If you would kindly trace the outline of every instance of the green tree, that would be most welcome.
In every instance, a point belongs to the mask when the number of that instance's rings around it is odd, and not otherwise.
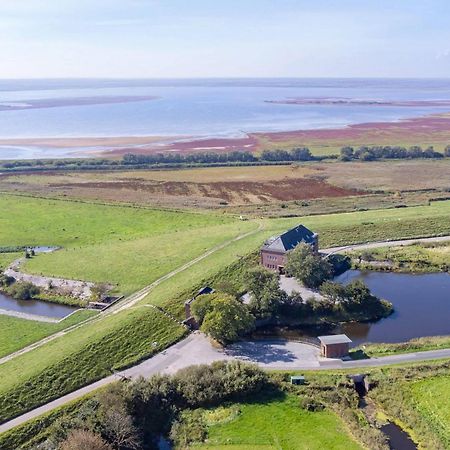
[[[204,294],[197,297],[195,299],[191,304],[191,313],[193,317],[194,317],[198,324],[202,323],[207,313],[212,311],[213,309],[214,300],[222,295],[218,293],[211,294]]]
[[[255,318],[249,311],[247,307],[233,297],[226,294],[214,296],[210,301],[209,310],[205,315],[200,328],[204,332],[209,335],[214,339],[224,344],[235,341],[241,336],[251,331],[254,327]]]
[[[334,303],[337,303],[346,301],[348,297],[347,287],[339,283],[335,283],[331,281],[325,281],[320,287],[320,291],[323,296],[329,299]]]
[[[249,306],[250,310],[256,317],[261,318],[271,317],[275,314],[286,297],[284,292],[279,287],[279,282],[277,274],[263,267],[259,266],[246,271],[245,286],[247,291],[251,293],[251,298]]]
[[[285,269],[287,273],[291,274],[297,279],[302,282],[305,286],[315,288],[319,287],[323,282],[332,276],[332,266],[328,261],[314,252],[310,245],[302,243],[287,253],[287,261]]]

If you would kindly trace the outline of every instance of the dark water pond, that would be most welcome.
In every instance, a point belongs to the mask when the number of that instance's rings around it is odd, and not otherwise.
[[[289,326],[280,328],[269,326],[259,328],[258,335],[266,337],[273,334],[290,339],[303,338],[314,338],[320,335],[346,333],[352,340],[354,346],[370,342],[376,343],[383,342],[403,342],[414,338],[450,334],[450,275],[446,273],[416,274],[407,274],[384,272],[349,270],[333,280],[345,284],[357,279],[362,280],[371,290],[374,294],[393,303],[395,311],[391,316],[376,322],[368,323],[356,322],[333,326],[308,327],[304,326]]]
[[[55,318],[62,318],[67,316],[78,308],[65,305],[54,304],[42,301],[30,300],[24,301],[16,300],[4,294],[0,293],[0,309],[2,309],[24,313]]]
[[[400,342],[419,337],[450,334],[450,275],[446,273],[418,274],[406,274],[382,272],[350,270],[335,279],[335,281],[346,283],[358,279],[362,280],[371,290],[374,294],[393,303],[395,311],[391,316],[374,323],[351,323],[342,325],[341,331],[349,336],[355,344],[366,342]]]

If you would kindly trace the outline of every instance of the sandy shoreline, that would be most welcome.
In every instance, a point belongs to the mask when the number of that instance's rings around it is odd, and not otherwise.
[[[237,150],[258,151],[267,148],[281,148],[291,146],[308,146],[312,148],[336,148],[347,145],[435,145],[444,146],[450,144],[450,113],[445,113],[401,120],[396,122],[379,122],[352,124],[341,128],[311,129],[276,132],[265,132],[249,133],[240,137],[155,136],[135,136],[44,138],[0,138],[0,147],[18,147],[61,149],[68,150],[71,156],[88,157],[119,157],[127,153],[147,154],[165,152],[228,152]]]
[[[66,97],[46,99],[36,99],[22,100],[17,102],[13,101],[4,102],[0,101],[0,111],[7,111],[24,110],[46,108],[51,108],[72,106],[99,105],[105,104],[124,103],[150,101],[158,98],[155,96],[93,96],[91,97],[73,97],[75,98]]]

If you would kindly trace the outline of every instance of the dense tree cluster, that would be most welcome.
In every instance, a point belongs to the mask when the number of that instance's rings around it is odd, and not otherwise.
[[[294,148],[290,150],[279,150],[281,149],[273,150],[266,150],[261,153],[260,160],[265,161],[309,161],[317,159],[310,152],[309,148],[303,147],[298,148]]]
[[[222,293],[216,293],[198,296],[192,304],[191,310],[194,317],[199,325],[201,330],[219,342],[223,344],[232,342],[251,331],[254,327],[255,318],[250,312],[248,308],[233,296]]]
[[[245,277],[245,286],[246,290],[250,295],[250,301],[249,306],[250,310],[254,316],[261,319],[273,317],[277,312],[280,305],[285,299],[286,295],[280,288],[277,274],[261,266],[256,267],[248,270]]]
[[[261,391],[265,387],[269,385],[269,380],[266,374],[255,366],[236,361],[227,362],[223,361],[207,365],[192,366],[181,370],[174,376],[156,375],[147,379],[141,378],[131,382],[117,383],[98,393],[95,397],[84,402],[75,414],[71,413],[56,420],[46,434],[47,441],[35,448],[50,450],[62,449],[67,450],[139,450],[157,447],[157,441],[161,435],[169,435],[181,448],[194,440],[201,440],[205,438],[206,428],[201,426],[195,416],[191,418],[183,413],[189,408],[194,408],[215,406],[225,401],[242,400]]]
[[[287,273],[293,276],[300,281],[307,287],[315,288],[319,287],[322,283],[333,275],[333,268],[330,262],[326,259],[315,253],[310,245],[302,243],[287,253],[287,261],[285,269]]]
[[[239,162],[276,161],[307,161],[315,159],[308,148],[303,147],[301,148],[295,148],[291,150],[265,150],[258,156],[248,151],[218,152],[199,152],[186,154],[178,153],[159,153],[150,155],[136,154],[131,153],[124,155],[122,160],[123,164],[128,165],[157,164],[207,164],[216,163]]]
[[[391,314],[393,310],[392,304],[373,295],[364,283],[358,280],[345,285],[329,281],[325,281],[320,288],[320,292],[323,297],[321,300],[314,297],[304,299],[299,293],[294,293],[288,297],[281,307],[280,312],[282,316],[296,319],[305,324],[312,324],[328,322],[336,322],[352,320],[377,320]]]
[[[400,146],[362,146],[356,149],[352,147],[347,146],[340,149],[340,160],[345,161],[357,160],[366,161],[371,161],[381,159],[405,159],[428,158],[440,158],[450,155],[449,145],[446,148],[444,154],[438,152],[431,146],[424,150],[419,146],[413,146],[408,148]]]
[[[234,151],[232,152],[224,153],[214,152],[199,152],[186,154],[178,153],[160,153],[147,155],[141,154],[134,154],[130,153],[123,156],[122,163],[125,165],[161,164],[184,164],[188,163],[193,164],[207,164],[216,163],[239,162],[254,162],[258,160],[256,156],[249,152],[243,151]]]
[[[326,281],[321,285],[320,292],[326,298],[332,302],[334,310],[341,310],[348,313],[366,313],[372,315],[382,315],[391,311],[392,306],[386,302],[382,301],[371,293],[369,288],[360,280],[355,280],[347,285]]]

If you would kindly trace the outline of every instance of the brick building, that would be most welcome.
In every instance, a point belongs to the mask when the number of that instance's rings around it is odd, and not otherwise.
[[[298,225],[298,226],[282,234],[282,235],[273,237],[266,241],[262,247],[260,253],[260,261],[263,266],[271,270],[283,273],[286,262],[286,253],[294,248],[301,243],[306,243],[312,246],[314,251],[318,253],[318,235],[302,225]]]
[[[328,358],[341,358],[347,356],[349,352],[349,346],[352,341],[344,334],[336,335],[319,336],[318,338],[321,344],[321,356]]]

